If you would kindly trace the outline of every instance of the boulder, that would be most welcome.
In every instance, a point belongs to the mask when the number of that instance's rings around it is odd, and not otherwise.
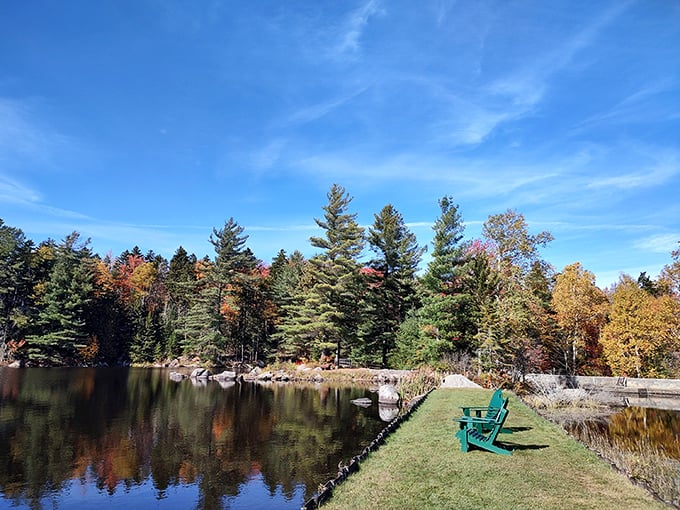
[[[197,368],[192,371],[192,372],[190,376],[191,379],[205,379],[209,378],[211,374],[209,370],[205,368]]]
[[[290,376],[285,372],[281,371],[278,371],[273,375],[272,380],[277,381],[281,381],[286,382],[290,380]]]
[[[226,371],[226,370],[222,372],[222,373],[211,376],[210,378],[214,380],[223,381],[233,381],[235,380],[237,376],[236,372],[232,371]]]
[[[184,374],[173,371],[171,371],[169,375],[170,380],[177,382],[181,381],[186,377]]]
[[[267,381],[271,380],[273,376],[272,372],[268,371],[266,372],[261,373],[257,376],[257,380],[266,381]]]
[[[351,400],[351,403],[358,406],[363,407],[368,407],[372,405],[372,401],[370,398],[364,397],[365,398],[360,398]]]
[[[379,387],[378,394],[378,400],[379,404],[398,405],[400,400],[400,396],[395,386],[388,384],[384,384]]]

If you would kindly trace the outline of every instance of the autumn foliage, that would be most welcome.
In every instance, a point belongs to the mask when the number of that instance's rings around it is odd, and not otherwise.
[[[517,381],[528,372],[653,377],[680,377],[680,248],[671,253],[671,261],[656,278],[623,276],[610,290],[597,287],[594,274],[575,261],[557,272],[539,253],[553,238],[549,232],[531,233],[526,218],[514,209],[490,216],[482,228],[482,239],[466,239],[462,214],[451,196],[439,200],[441,215],[433,221],[433,242],[427,267],[419,267],[425,250],[394,206],[386,204],[366,229],[351,211],[352,197],[339,185],[332,186],[322,217],[315,220],[323,235],[309,239],[317,254],[306,259],[300,251],[278,253],[270,265],[256,258],[247,245],[248,236],[232,217],[208,236],[215,254],[199,258],[179,247],[171,259],[135,247],[116,256],[99,257],[75,231],[59,243],[49,240],[36,245],[18,229],[0,222],[0,363],[17,360],[30,365],[108,365],[163,362],[179,357],[214,365],[347,358],[355,365],[413,368],[426,364],[496,381]]]

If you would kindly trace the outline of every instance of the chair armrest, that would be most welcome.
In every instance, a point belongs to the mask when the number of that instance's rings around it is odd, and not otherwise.
[[[480,417],[475,417],[464,416],[460,417],[451,419],[456,422],[467,423],[493,423],[497,420],[488,418]]]

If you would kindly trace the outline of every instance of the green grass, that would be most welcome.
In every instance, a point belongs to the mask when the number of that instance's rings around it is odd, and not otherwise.
[[[509,413],[505,426],[517,430],[512,434],[501,434],[498,439],[507,446],[516,446],[512,456],[501,456],[478,450],[462,453],[455,432],[458,426],[451,419],[460,415],[459,405],[487,405],[491,394],[488,390],[465,389],[440,389],[433,392],[416,412],[394,433],[378,451],[371,454],[358,471],[336,488],[330,500],[323,506],[324,510],[343,509],[485,509],[643,509],[668,508],[571,438],[560,428],[541,418],[514,396],[510,396]]]

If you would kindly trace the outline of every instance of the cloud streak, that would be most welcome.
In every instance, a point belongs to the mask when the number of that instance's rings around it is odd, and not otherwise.
[[[502,125],[516,121],[532,114],[544,100],[549,88],[549,82],[558,73],[571,66],[576,56],[593,44],[601,32],[628,8],[632,2],[619,2],[612,8],[605,11],[584,28],[567,39],[565,43],[536,57],[533,61],[514,73],[496,79],[487,84],[483,84],[464,95],[457,93],[451,94],[453,115],[441,124],[449,127],[449,139],[454,145],[467,146],[478,145],[485,141]]]
[[[361,49],[361,45],[360,41],[368,25],[370,18],[381,13],[382,9],[379,0],[368,0],[361,6],[350,14],[345,22],[339,35],[339,41],[333,49],[332,53],[336,58],[357,56]]]

